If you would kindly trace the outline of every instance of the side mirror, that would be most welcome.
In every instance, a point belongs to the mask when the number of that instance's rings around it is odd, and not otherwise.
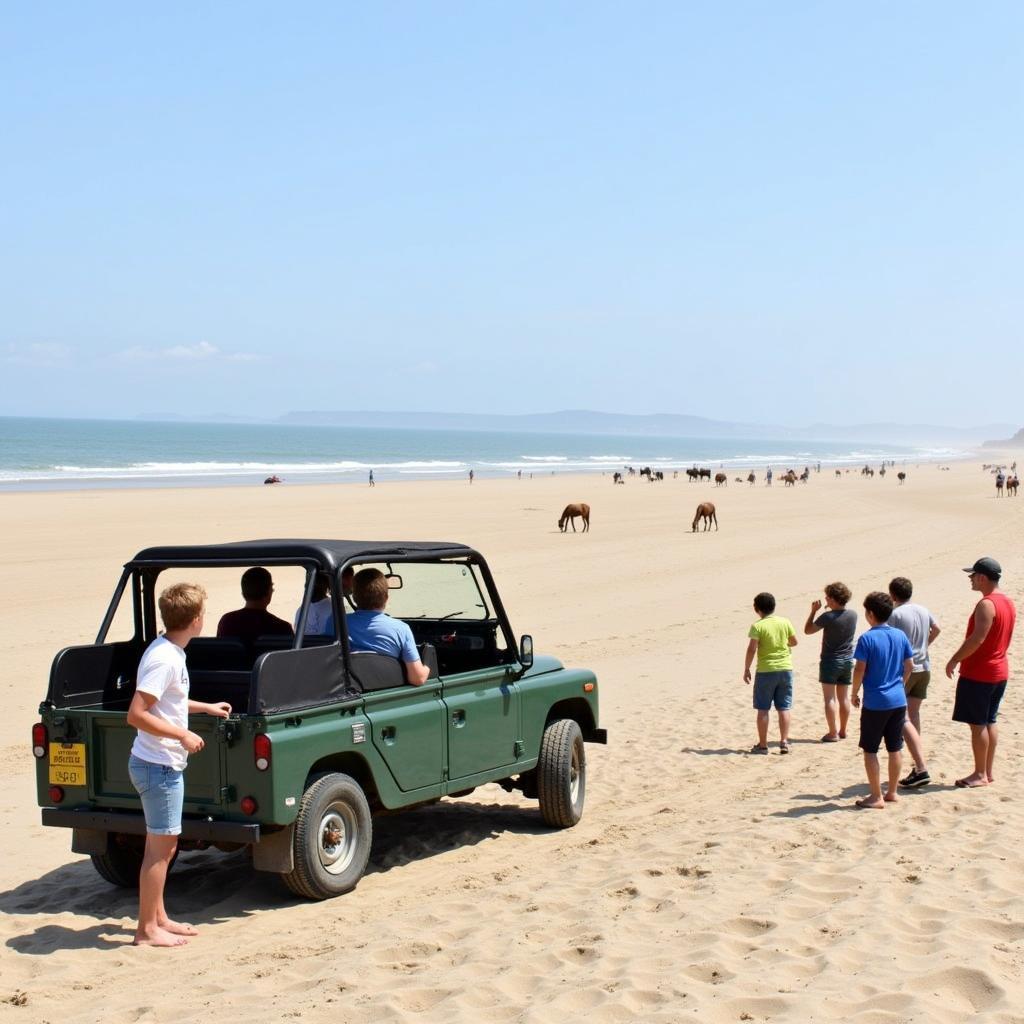
[[[522,635],[520,642],[520,648],[519,659],[520,663],[524,669],[532,668],[534,661],[533,640],[531,635]]]

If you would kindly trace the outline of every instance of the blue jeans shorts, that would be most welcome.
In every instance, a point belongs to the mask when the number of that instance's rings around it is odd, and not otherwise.
[[[180,835],[184,792],[183,772],[169,766],[151,763],[130,755],[128,768],[131,782],[141,799],[148,833],[156,835]]]
[[[753,692],[753,707],[759,711],[769,711],[773,704],[778,711],[791,709],[793,701],[793,670],[788,670],[771,672],[757,672],[754,679]]]

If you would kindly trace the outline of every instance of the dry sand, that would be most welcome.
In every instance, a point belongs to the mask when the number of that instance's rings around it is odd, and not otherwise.
[[[2,675],[0,850],[0,1022],[329,1020],[334,1021],[814,1021],[1024,1021],[1022,686],[1010,679],[995,786],[965,793],[951,783],[971,767],[967,729],[950,722],[952,687],[940,669],[958,642],[975,599],[960,568],[987,553],[1004,563],[1006,592],[1024,605],[1024,499],[1000,498],[978,462],[910,468],[907,482],[824,472],[798,487],[690,484],[684,479],[613,487],[610,477],[312,487],[18,494],[0,496]],[[169,878],[169,908],[201,926],[201,936],[177,952],[131,948],[134,896],[106,885],[85,858],[70,854],[68,832],[39,826],[28,737],[56,648],[92,639],[122,561],[145,545],[294,535],[450,539],[478,546],[493,566],[515,630],[534,634],[537,650],[597,670],[609,746],[590,748],[586,815],[576,828],[556,833],[541,827],[534,805],[487,786],[462,799],[378,821],[368,874],[352,894],[321,904],[297,902],[270,876],[251,872],[242,854],[184,853]],[[860,599],[896,574],[908,575],[945,630],[932,652],[938,671],[922,716],[934,783],[881,812],[853,809],[865,789],[856,738],[825,746],[814,637],[797,647],[793,754],[750,757],[754,716],[740,675],[753,593],[768,588],[799,630],[823,583],[842,578]],[[594,508],[591,533],[559,535],[554,523],[563,504],[581,499]],[[709,497],[718,503],[721,531],[694,535],[689,528],[694,506]]]

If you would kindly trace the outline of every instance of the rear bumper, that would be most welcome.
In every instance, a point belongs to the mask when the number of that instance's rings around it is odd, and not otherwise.
[[[66,810],[58,808],[42,808],[42,825],[103,832],[142,835],[146,833],[145,821],[142,814],[131,812]],[[181,839],[254,844],[260,841],[260,825],[234,822],[212,821],[205,818],[192,819],[185,817],[182,821]]]

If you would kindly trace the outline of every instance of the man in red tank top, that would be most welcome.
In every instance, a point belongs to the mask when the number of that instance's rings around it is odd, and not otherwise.
[[[969,619],[966,638],[946,665],[946,675],[951,679],[958,664],[960,668],[952,720],[970,725],[975,772],[955,781],[959,788],[975,788],[993,783],[993,762],[998,738],[997,715],[1009,674],[1007,652],[1012,637],[1016,614],[1014,604],[998,587],[1002,570],[998,562],[990,557],[982,557],[967,569],[973,590],[983,595]]]

